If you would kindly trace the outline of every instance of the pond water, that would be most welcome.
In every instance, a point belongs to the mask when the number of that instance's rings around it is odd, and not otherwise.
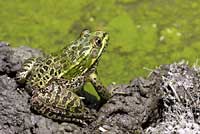
[[[78,37],[81,30],[87,28],[93,30],[106,30],[110,35],[110,42],[106,52],[103,55],[98,68],[99,74],[103,82],[107,85],[111,84],[112,82],[121,83],[127,83],[133,78],[141,76],[147,76],[150,72],[153,69],[161,64],[167,64],[180,61],[180,60],[184,59],[192,65],[199,58],[200,54],[200,1],[192,0],[118,0],[72,0],[36,0],[32,1],[20,0],[7,0],[0,3],[0,40],[3,41],[10,42],[13,47],[25,45],[40,49],[47,53],[53,52],[65,46]]]

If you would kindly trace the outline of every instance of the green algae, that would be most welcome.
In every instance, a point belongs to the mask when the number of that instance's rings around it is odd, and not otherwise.
[[[139,76],[145,76],[149,73],[148,69],[152,69],[161,64],[166,64],[184,59],[188,60],[190,63],[194,63],[200,56],[199,49],[200,51],[200,21],[199,17],[200,11],[200,2],[192,0],[191,1],[183,0],[170,0],[166,1],[162,0],[145,0],[141,1],[135,0],[98,0],[100,1],[87,0],[83,1],[79,0],[69,1],[71,0],[37,0],[33,1],[19,0],[8,0],[0,3],[0,40],[10,42],[13,47],[21,45],[26,45],[43,50],[44,52],[48,53],[56,51],[75,39],[82,30],[83,29],[88,28],[92,30],[100,29],[108,31],[110,35],[110,43],[107,49],[107,52],[103,54],[102,59],[99,64],[98,70],[101,78],[106,85],[113,83],[111,82],[122,83],[128,83],[129,80]]]

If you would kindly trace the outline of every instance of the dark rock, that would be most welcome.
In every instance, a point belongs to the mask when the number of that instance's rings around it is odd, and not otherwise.
[[[10,56],[8,55],[12,54],[12,52],[11,48],[7,46],[4,44],[0,43],[1,44],[0,51],[0,74],[4,74],[3,73],[5,74],[9,72],[10,71],[9,67],[10,69],[11,65],[9,62],[9,58]]]
[[[132,81],[128,84],[110,86],[109,89],[116,88],[120,91],[126,92],[126,94],[120,94],[114,96],[98,110],[98,116],[96,120],[87,126],[80,126],[73,123],[63,122],[64,123],[59,123],[52,120],[36,114],[30,110],[30,96],[27,92],[23,90],[23,85],[19,90],[19,86],[15,80],[15,73],[21,68],[21,64],[27,59],[31,57],[41,56],[42,54],[40,51],[26,47],[12,48],[5,43],[0,43],[0,120],[0,134],[11,134],[15,133],[30,134],[61,134],[66,133],[75,134],[96,134],[100,133],[113,134],[136,134],[151,133],[155,134],[176,133],[190,132],[199,133],[199,90],[200,70],[198,67],[192,68],[183,63],[167,65],[162,66],[151,73],[147,79],[139,78]]]
[[[12,48],[8,45],[4,43],[0,43],[0,74],[8,74],[9,76],[15,74],[21,67],[21,65],[24,61],[25,60],[31,57],[35,57],[43,55],[41,54],[43,53],[38,50],[29,48],[29,47],[22,46],[18,48]]]
[[[34,49],[24,46],[20,46],[22,47],[16,48],[11,49],[13,50],[13,54],[9,57],[9,62],[10,62],[12,66],[10,70],[11,72],[15,72],[19,70],[21,68],[21,64],[27,59],[31,58],[32,57],[36,57],[41,56],[43,55],[41,51]]]
[[[146,123],[151,123],[154,119],[158,118],[158,106],[159,100],[161,97],[162,92],[158,92],[161,90],[156,91],[157,87],[155,81],[151,81],[143,79],[142,77],[131,82],[127,85],[121,85],[117,88],[132,94],[126,95],[116,95],[109,100],[99,111],[99,116],[96,122],[95,123],[93,133],[100,133],[102,129],[108,133],[116,134],[131,133],[143,133],[143,129],[149,125]]]
[[[29,109],[28,98],[27,94],[19,94],[17,91],[17,85],[14,79],[7,76],[7,75],[4,75],[0,76],[0,114],[1,118],[0,123],[0,132],[1,134],[8,133],[12,134],[17,132],[18,133],[25,131],[25,130],[31,126],[31,114]]]

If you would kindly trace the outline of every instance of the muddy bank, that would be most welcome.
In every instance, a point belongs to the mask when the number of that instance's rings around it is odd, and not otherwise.
[[[26,134],[54,134],[56,133],[61,134],[65,133],[78,134],[83,133],[88,134],[92,133],[96,134],[100,133],[113,134],[134,134],[146,133],[161,134],[178,133],[182,134],[187,133],[200,133],[199,120],[199,92],[200,75],[199,77],[200,68],[196,67],[190,68],[186,63],[176,63],[169,65],[162,65],[160,68],[153,70],[147,78],[137,78],[133,80],[128,84],[115,85],[121,90],[126,91],[128,95],[115,95],[105,104],[99,109],[97,119],[86,127],[81,126],[71,123],[66,122],[62,123],[56,122],[37,114],[33,113],[30,109],[30,96],[24,89],[24,85],[19,85],[15,79],[16,72],[20,69],[24,60],[33,56],[40,56],[43,54],[39,51],[28,47],[11,48],[7,43],[0,43],[0,120],[0,134],[11,134],[15,133]]]

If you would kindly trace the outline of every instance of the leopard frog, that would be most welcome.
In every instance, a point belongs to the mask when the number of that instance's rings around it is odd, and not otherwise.
[[[26,83],[27,87],[32,90],[31,105],[32,109],[45,116],[52,119],[62,121],[70,121],[75,122],[84,123],[94,118],[93,114],[90,114],[88,109],[84,104],[81,96],[76,93],[81,89],[87,81],[91,82],[94,87],[99,95],[102,102],[104,102],[112,96],[112,92],[108,91],[101,83],[97,76],[97,72],[96,68],[98,64],[100,58],[106,47],[108,43],[109,37],[108,33],[101,31],[90,32],[89,30],[83,30],[78,39],[73,42],[55,54],[55,53],[41,57],[33,58],[26,60],[21,69],[17,75],[18,81],[22,83]]]

